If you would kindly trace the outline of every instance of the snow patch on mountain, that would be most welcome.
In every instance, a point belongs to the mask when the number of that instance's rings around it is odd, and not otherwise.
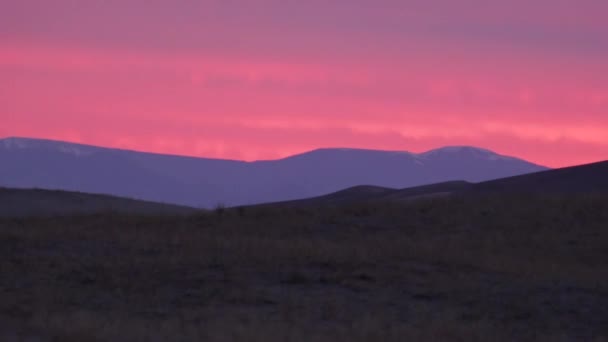
[[[9,137],[1,140],[2,144],[0,145],[5,149],[23,149],[28,148],[28,145],[26,139]]]
[[[8,137],[10,138],[0,139],[0,147],[6,150],[20,150],[29,149],[60,152],[73,155],[78,157],[92,155],[98,148],[90,146],[72,143],[49,140],[33,139],[14,137]]]

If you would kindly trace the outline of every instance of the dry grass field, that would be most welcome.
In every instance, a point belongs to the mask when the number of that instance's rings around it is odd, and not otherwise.
[[[223,209],[184,217],[156,217],[107,214],[45,218],[6,218],[0,220],[0,341],[466,341],[608,341],[608,196],[573,195],[566,197],[501,195],[422,199],[405,203],[385,202],[319,207],[266,207]]]

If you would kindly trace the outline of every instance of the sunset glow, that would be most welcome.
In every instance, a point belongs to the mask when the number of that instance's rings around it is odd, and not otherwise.
[[[0,3],[0,137],[17,136],[57,139],[106,146],[174,154],[247,160],[276,158],[321,147],[348,147],[419,152],[446,145],[474,145],[553,167],[608,160],[608,2],[601,0],[432,1],[363,1],[161,1],[109,0],[72,1],[20,0]]]

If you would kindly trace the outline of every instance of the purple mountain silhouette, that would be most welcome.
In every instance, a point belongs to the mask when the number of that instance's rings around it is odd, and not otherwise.
[[[0,186],[22,188],[45,188],[106,194],[161,202],[203,207],[212,207],[218,204],[237,205],[289,200],[316,196],[359,185],[370,185],[394,188],[402,188],[454,180],[477,182],[546,170],[548,168],[516,158],[500,155],[488,150],[464,146],[445,147],[418,154],[403,152],[354,149],[320,149],[276,160],[250,162],[165,155],[105,148],[57,141],[22,138],[0,139]]]

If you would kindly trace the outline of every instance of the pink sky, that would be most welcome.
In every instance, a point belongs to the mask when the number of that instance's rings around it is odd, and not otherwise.
[[[446,145],[474,145],[555,167],[608,159],[608,2],[601,0],[437,0],[265,1],[53,0],[21,0],[0,2],[0,135],[59,139],[106,146],[176,154],[251,160],[274,158],[322,147],[354,147],[418,152]]]

